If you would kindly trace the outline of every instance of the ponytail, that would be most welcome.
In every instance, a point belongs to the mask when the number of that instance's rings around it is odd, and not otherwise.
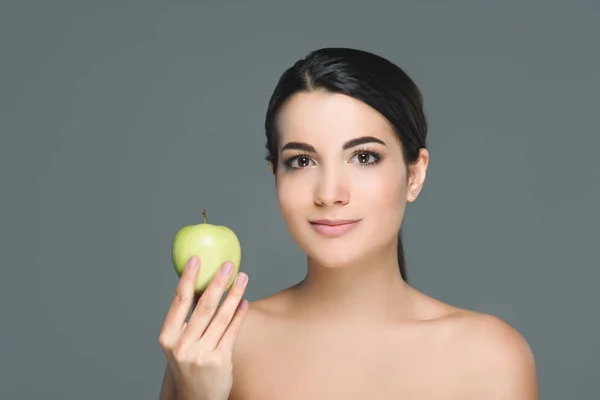
[[[401,275],[402,279],[406,282],[408,282],[406,267],[406,263],[405,258],[403,246],[401,235],[401,230],[398,236],[397,253],[398,262]]]

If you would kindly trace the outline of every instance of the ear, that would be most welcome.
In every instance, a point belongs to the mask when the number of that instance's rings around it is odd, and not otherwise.
[[[417,161],[409,166],[410,175],[407,190],[407,202],[414,202],[417,198],[423,187],[426,175],[427,168],[429,163],[429,153],[427,149],[421,148],[419,157]]]
[[[271,172],[272,174],[274,170],[274,167],[272,161],[269,161],[269,168]]]

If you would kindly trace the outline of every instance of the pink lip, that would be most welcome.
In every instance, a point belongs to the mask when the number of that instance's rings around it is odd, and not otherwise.
[[[355,227],[360,220],[315,220],[310,222],[311,226],[318,232],[326,236],[340,236],[346,233]]]

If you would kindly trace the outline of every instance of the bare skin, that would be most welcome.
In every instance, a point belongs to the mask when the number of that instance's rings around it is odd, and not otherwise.
[[[538,398],[534,360],[527,343],[517,331],[496,317],[458,308],[425,295],[403,281],[399,273],[396,251],[397,233],[403,220],[406,204],[415,201],[423,186],[429,160],[428,150],[421,149],[418,160],[407,167],[397,135],[382,116],[364,103],[343,95],[319,91],[295,94],[278,117],[281,147],[275,180],[280,209],[291,235],[307,255],[307,276],[299,284],[251,304],[234,350],[234,385],[230,396],[231,400],[304,399],[488,399],[534,400]],[[357,227],[340,236],[322,235],[307,222],[322,218],[358,219]]]
[[[539,398],[533,357],[526,342],[517,331],[496,317],[451,306],[425,295],[413,288],[409,290],[415,313],[411,320],[390,315],[377,321],[368,322],[363,318],[323,318],[293,309],[296,286],[269,297],[252,303],[234,349],[234,383],[229,400],[313,399],[324,398],[333,400],[374,399],[493,399],[531,400]]]
[[[407,166],[404,161],[401,142],[387,121],[377,112],[365,104],[344,95],[321,92],[303,92],[292,97],[278,117],[281,146],[275,177],[279,207],[292,237],[307,255],[306,276],[300,283],[253,303],[236,313],[244,288],[234,291],[228,306],[220,312],[212,308],[221,289],[218,282],[200,298],[196,311],[204,310],[202,322],[182,329],[182,317],[192,305],[190,301],[173,306],[175,318],[166,319],[162,343],[175,376],[167,368],[160,399],[178,399],[176,385],[190,393],[215,393],[211,400],[265,400],[326,399],[330,400],[379,399],[539,400],[535,363],[527,342],[515,329],[496,317],[459,308],[439,301],[417,290],[404,281],[399,273],[396,243],[407,203],[414,202],[423,187],[429,160],[428,150],[421,149],[417,160]],[[353,228],[342,234],[332,234],[315,222],[322,219],[353,220]],[[193,276],[187,276],[180,289],[189,295],[192,288]],[[206,315],[222,315],[213,326]],[[221,333],[227,337],[221,345],[213,344]],[[225,325],[234,314],[238,316],[227,329]],[[188,348],[195,349],[191,357]]]
[[[526,341],[515,329],[496,317],[455,307],[432,298],[407,285],[404,305],[410,304],[411,316],[399,312],[328,314],[332,311],[325,304],[323,313],[314,302],[301,303],[303,288],[301,283],[269,297],[251,303],[241,325],[239,321],[230,323],[238,333],[232,350],[233,380],[229,400],[260,400],[321,398],[334,399],[491,399],[533,400],[539,398],[534,360]],[[182,392],[178,394],[174,378],[168,366],[161,391],[161,399],[186,399]],[[188,292],[193,288],[193,279],[188,279]],[[214,284],[214,293],[220,292]],[[234,297],[241,298],[241,292]]]

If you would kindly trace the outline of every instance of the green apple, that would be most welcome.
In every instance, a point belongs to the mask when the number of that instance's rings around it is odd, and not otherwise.
[[[239,240],[235,233],[225,225],[215,225],[207,223],[206,209],[203,213],[204,222],[199,224],[184,226],[175,235],[172,246],[172,261],[179,278],[181,276],[189,258],[194,255],[200,258],[200,266],[195,288],[196,293],[203,292],[225,261],[231,261],[234,265],[234,269],[226,289],[231,287],[240,268],[241,256],[241,248]]]

